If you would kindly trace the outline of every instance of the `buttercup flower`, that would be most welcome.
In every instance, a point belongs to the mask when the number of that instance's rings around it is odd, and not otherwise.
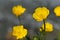
[[[21,39],[25,37],[27,34],[27,29],[23,28],[23,25],[19,25],[21,26],[14,26],[13,29],[12,35],[17,37],[17,39]]]
[[[60,6],[57,6],[54,10],[54,12],[56,16],[60,16]]]
[[[47,22],[45,24],[46,29],[45,30],[47,32],[52,32],[53,30],[53,25],[51,23]],[[40,29],[40,31],[44,30],[44,25],[44,23]]]
[[[16,5],[18,6],[14,6],[12,9],[13,14],[16,14],[14,15],[19,16],[24,13],[26,9],[21,6],[22,5]]]
[[[33,18],[37,21],[43,21],[41,20],[46,19],[49,14],[49,10],[45,7],[40,7],[36,8],[34,13],[33,14]]]

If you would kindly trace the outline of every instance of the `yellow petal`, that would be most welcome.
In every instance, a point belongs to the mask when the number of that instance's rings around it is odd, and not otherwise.
[[[60,16],[60,6],[57,6],[54,10],[54,12],[56,16]]]
[[[47,22],[45,24],[46,29],[45,30],[47,32],[52,32],[53,30],[53,25],[51,23]],[[43,30],[44,30],[44,23],[42,26]],[[41,30],[41,29],[40,28],[40,30]]]
[[[12,34],[14,37],[15,35],[18,40],[20,37],[20,39],[24,38],[27,34],[27,29],[23,28],[23,25],[18,25],[20,26],[14,26],[13,29]]]
[[[18,16],[22,15],[25,11],[25,10],[27,10],[20,5],[16,5],[18,6],[14,6],[12,9],[13,15],[14,13],[17,17]]]
[[[41,21],[47,18],[49,14],[49,10],[45,7],[39,7],[37,8],[36,8],[34,13],[33,14],[33,18],[38,21]]]

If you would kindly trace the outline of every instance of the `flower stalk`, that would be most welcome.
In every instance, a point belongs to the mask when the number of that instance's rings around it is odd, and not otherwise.
[[[46,40],[46,30],[45,32],[46,28],[45,20],[43,20],[44,27],[44,30],[42,30],[41,34],[40,32],[40,40]],[[43,29],[43,28],[40,28],[42,29]]]
[[[46,35],[45,28],[46,30],[45,20],[43,20],[44,25],[44,29],[43,32],[44,30],[43,36],[44,34],[44,40],[46,40]]]

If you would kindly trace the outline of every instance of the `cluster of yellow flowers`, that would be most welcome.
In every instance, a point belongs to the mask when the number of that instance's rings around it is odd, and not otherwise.
[[[41,21],[47,18],[49,14],[49,10],[45,7],[39,7],[37,8],[36,8],[34,13],[33,14],[33,18],[37,21]],[[19,25],[21,26],[14,26],[13,29],[13,33],[12,31],[13,36],[16,36],[18,40],[20,38],[21,39],[26,36],[28,31],[26,31],[28,30],[24,28],[23,25]],[[12,9],[13,15],[14,13],[17,17],[23,14],[23,13],[27,10],[20,5],[16,5],[18,6],[14,6]],[[45,24],[46,29],[44,30],[47,32],[52,32],[53,30],[53,25],[51,23],[47,22]],[[57,15],[55,16],[60,16],[60,6],[58,6],[54,9],[54,13]],[[44,23],[42,26],[42,30],[40,27],[40,31],[43,31],[44,29]]]
[[[23,25],[19,25],[21,26],[13,26],[13,30],[12,34],[14,37],[15,35],[17,39],[21,39],[25,37],[26,36],[28,32],[27,29],[23,28]],[[53,25],[51,23],[47,22],[45,24],[46,24],[46,28],[45,31],[48,32],[52,32],[53,30]],[[40,27],[40,32],[42,32],[44,30],[44,23],[42,26],[42,30]]]
[[[42,21],[42,20],[46,19],[49,14],[49,10],[45,7],[38,7],[33,14],[33,18],[38,21]]]
[[[18,38],[16,39],[21,39],[26,36],[28,31],[26,30],[28,29],[23,28],[23,25],[19,25],[21,26],[14,26],[13,29],[13,33],[12,31],[13,36],[16,36]]]
[[[45,27],[45,31],[48,32],[52,32],[53,30],[53,25],[51,23],[47,22],[45,24],[46,29]],[[41,33],[44,29],[44,25],[43,23],[42,28],[40,28]]]
[[[49,14],[49,10],[45,7],[39,7],[37,8],[36,8],[34,13],[33,14],[33,18],[37,20],[38,21],[43,21],[41,20],[46,19]],[[13,14],[16,14],[14,15],[19,16],[23,14],[26,10],[27,9],[23,7],[20,5],[16,5],[18,6],[13,6],[12,10]],[[57,15],[55,16],[60,16],[60,6],[58,6],[54,9],[54,13]]]
[[[17,17],[18,16],[22,15],[25,11],[25,10],[27,10],[20,5],[16,5],[18,6],[14,6],[12,9],[13,15],[14,13]]]

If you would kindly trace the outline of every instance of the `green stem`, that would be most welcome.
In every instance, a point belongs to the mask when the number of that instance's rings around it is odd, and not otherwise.
[[[46,30],[45,20],[43,20],[44,26],[44,33],[43,31],[44,39],[42,40],[46,40],[46,34],[45,30]]]
[[[44,30],[42,30],[41,34],[40,32],[40,40],[46,40],[46,30],[45,32],[46,29],[45,20],[43,20],[44,27]],[[43,28],[40,28],[42,29],[43,29]]]
[[[45,20],[43,20],[44,26],[44,33],[46,28],[45,26],[47,26],[45,24]]]

